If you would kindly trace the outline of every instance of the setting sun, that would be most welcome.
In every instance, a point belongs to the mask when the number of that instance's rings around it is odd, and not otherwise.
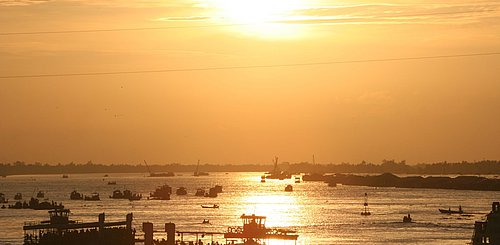
[[[298,27],[280,23],[292,19],[292,11],[304,7],[303,0],[277,1],[256,0],[252,1],[246,0],[235,0],[231,1],[223,0],[213,0],[206,4],[212,5],[217,12],[217,16],[225,23],[239,25],[235,29],[240,32],[249,35],[253,35],[265,38],[285,38],[297,36],[298,32]]]

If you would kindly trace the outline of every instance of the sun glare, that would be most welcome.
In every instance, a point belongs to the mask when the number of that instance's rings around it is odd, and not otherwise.
[[[298,26],[284,23],[292,18],[292,11],[303,7],[303,0],[216,0],[211,0],[210,3],[214,8],[218,17],[226,24],[235,24],[234,29],[244,34],[257,36],[265,38],[288,38],[297,36],[299,30]]]

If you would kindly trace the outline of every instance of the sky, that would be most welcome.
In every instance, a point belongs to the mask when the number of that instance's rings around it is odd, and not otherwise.
[[[500,159],[500,7],[499,1],[423,0],[354,1],[286,0],[180,0],[158,1],[0,0],[0,162],[84,163],[90,160],[96,163],[140,163],[144,160],[154,163],[223,163],[240,164],[248,163],[271,164],[274,155],[287,162],[311,162],[314,154],[317,163],[380,162],[384,159],[405,160],[409,163],[495,159]],[[439,58],[435,57],[486,53],[490,55]],[[89,73],[138,72],[138,73],[89,75]],[[405,58],[434,57],[421,59]]]

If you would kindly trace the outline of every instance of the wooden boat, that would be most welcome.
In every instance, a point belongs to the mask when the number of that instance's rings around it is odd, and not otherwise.
[[[202,208],[219,208],[219,205],[215,204],[211,204],[213,205],[201,205]]]
[[[87,201],[100,201],[100,198],[98,193],[95,192],[90,195],[92,196],[86,196],[85,194],[84,200]]]
[[[462,214],[464,213],[461,207],[460,205],[458,210],[452,210],[451,208],[447,209],[439,209],[440,212],[446,214]]]
[[[403,223],[411,223],[412,221],[412,219],[409,213],[408,215],[403,217]]]

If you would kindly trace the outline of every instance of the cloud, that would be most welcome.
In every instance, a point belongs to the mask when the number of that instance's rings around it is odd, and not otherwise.
[[[0,0],[0,6],[23,6],[27,5],[38,4],[48,2],[51,0]]]
[[[211,17],[205,16],[175,16],[173,17],[167,17],[157,18],[153,20],[155,21],[202,21],[211,19]]]
[[[277,21],[281,23],[306,24],[350,24],[354,23],[358,24],[401,23],[466,23],[475,22],[485,18],[499,17],[500,4],[496,3],[490,4],[462,4],[458,5],[446,4],[434,4],[429,5],[417,4],[381,4],[359,5],[335,6],[327,6],[312,8],[300,9],[293,11],[294,18]]]

